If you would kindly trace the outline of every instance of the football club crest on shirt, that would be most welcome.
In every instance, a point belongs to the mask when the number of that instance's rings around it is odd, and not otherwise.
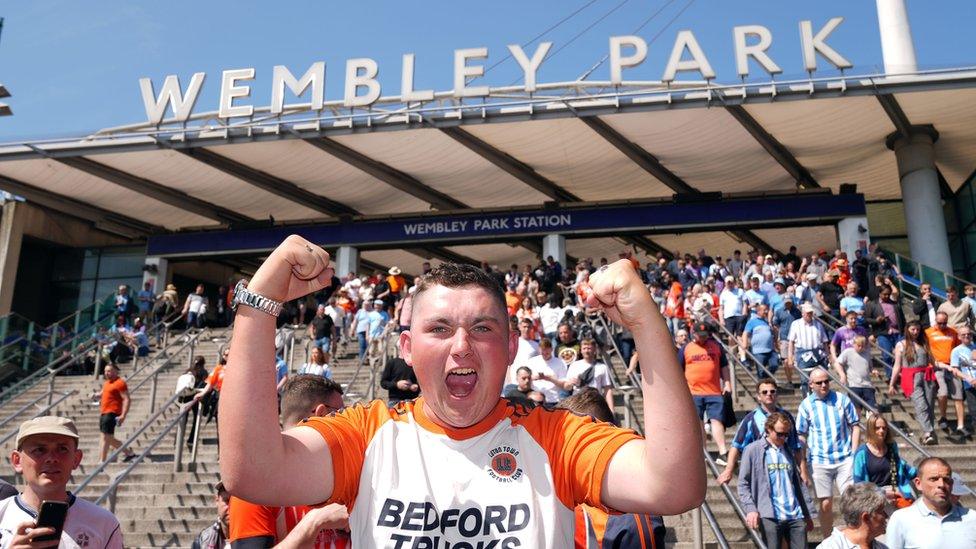
[[[500,482],[505,483],[516,481],[523,475],[523,471],[518,464],[519,449],[507,446],[498,446],[491,450],[488,455],[489,459],[488,468],[488,473],[490,477]]]

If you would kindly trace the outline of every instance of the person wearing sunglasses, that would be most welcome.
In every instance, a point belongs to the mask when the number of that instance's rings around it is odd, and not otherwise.
[[[728,454],[727,464],[716,480],[721,484],[726,484],[731,481],[739,457],[748,445],[764,436],[766,419],[773,413],[779,413],[789,418],[791,426],[796,424],[792,415],[778,404],[778,387],[775,380],[767,377],[760,380],[757,387],[756,400],[758,404],[757,408],[746,414],[740,422]],[[808,484],[808,473],[804,447],[800,442],[794,427],[786,441],[786,447],[792,450],[797,464],[799,465],[801,478]]]
[[[801,441],[805,444],[812,467],[812,485],[819,504],[821,531],[824,538],[829,536],[833,528],[833,506],[832,491],[835,484],[840,493],[852,482],[853,450],[859,446],[860,431],[857,427],[859,415],[848,395],[831,390],[829,376],[826,370],[819,368],[810,373],[809,384],[812,392],[800,404],[797,416],[797,428]]]
[[[738,481],[738,495],[744,511],[748,527],[761,530],[767,547],[778,548],[787,540],[789,549],[807,548],[807,532],[813,529],[812,517],[804,496],[804,487],[793,451],[787,447],[787,441],[793,430],[793,423],[787,415],[774,411],[768,416],[764,427],[765,437],[751,443],[744,450]]]

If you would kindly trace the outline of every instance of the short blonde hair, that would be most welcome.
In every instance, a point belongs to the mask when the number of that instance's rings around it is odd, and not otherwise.
[[[866,337],[862,335],[857,335],[853,340],[853,344],[858,345],[865,346],[867,343],[867,339]]]

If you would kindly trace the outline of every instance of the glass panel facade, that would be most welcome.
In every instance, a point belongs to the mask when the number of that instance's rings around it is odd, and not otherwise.
[[[125,284],[137,292],[142,283],[142,268],[145,258],[144,247],[124,247],[75,250],[68,249],[59,254],[52,278],[53,291],[57,298],[57,317],[59,318],[107,296],[115,291],[119,285]]]
[[[976,280],[976,189],[973,184],[976,177],[975,171],[947,203],[947,209],[954,209],[957,223],[955,234],[950,231],[950,248],[953,258],[953,265],[958,277],[971,281]]]

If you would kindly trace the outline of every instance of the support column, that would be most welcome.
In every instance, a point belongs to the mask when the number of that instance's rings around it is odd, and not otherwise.
[[[23,237],[23,231],[25,220],[23,208],[14,200],[8,200],[3,203],[0,215],[0,316],[10,314],[15,287],[17,270]]]
[[[840,220],[837,225],[837,230],[840,249],[847,254],[847,256],[852,262],[855,256],[855,251],[859,249],[866,251],[870,242],[867,217],[851,217]]]
[[[542,261],[545,261],[548,256],[551,256],[565,268],[566,266],[566,251],[565,236],[557,234],[544,236],[543,241]]]
[[[165,289],[169,274],[168,263],[168,259],[156,256],[146,256],[143,272],[143,286],[148,282],[152,284],[151,291],[157,295],[162,293]],[[143,288],[138,288],[133,291],[137,292]]]
[[[346,246],[340,246],[337,250],[335,260],[335,273],[337,277],[342,278],[351,273],[359,273],[359,253],[357,248]]]
[[[876,0],[884,64],[886,74],[900,74],[917,72],[917,61],[908,18],[904,0]]]
[[[888,140],[888,146],[895,151],[901,186],[901,190],[911,257],[916,261],[947,273],[953,272],[937,168],[935,161],[934,144],[939,135],[932,127],[913,127],[911,135],[907,137],[893,134]]]

